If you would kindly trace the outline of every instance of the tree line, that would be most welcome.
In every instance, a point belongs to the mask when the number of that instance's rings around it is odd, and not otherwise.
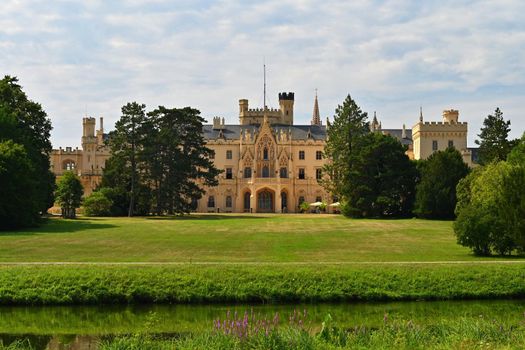
[[[492,253],[509,254],[514,251],[524,252],[525,246],[525,133],[521,140],[509,140],[510,121],[505,121],[499,107],[494,114],[487,117],[476,142],[479,146],[479,166],[472,171],[464,162],[460,153],[452,147],[434,153],[425,160],[410,160],[406,154],[406,148],[394,137],[370,131],[367,112],[363,112],[349,94],[336,111],[333,122],[328,128],[325,155],[328,161],[323,170],[325,175],[321,181],[326,190],[341,199],[343,215],[354,218],[403,217],[415,216],[428,219],[453,219],[458,216],[454,226],[459,243],[472,248],[475,254],[487,255]]]

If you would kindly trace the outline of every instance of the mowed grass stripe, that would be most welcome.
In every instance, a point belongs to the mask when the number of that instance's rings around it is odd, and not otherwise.
[[[469,250],[457,244],[450,221],[430,221],[414,219],[394,220],[351,220],[338,215],[295,214],[279,215],[227,215],[194,215],[172,218],[83,218],[76,220],[51,219],[41,227],[13,232],[0,232],[0,262],[84,262],[103,263],[118,262],[141,263],[187,263],[232,264],[237,263],[310,264],[382,263],[480,261],[495,261],[495,258],[481,258],[473,256]]]

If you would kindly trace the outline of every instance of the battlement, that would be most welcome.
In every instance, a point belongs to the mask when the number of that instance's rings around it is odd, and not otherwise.
[[[429,122],[425,122],[419,123],[426,126],[430,126],[434,125],[438,126],[453,127],[460,125],[460,126],[463,125],[467,126],[469,124],[466,122],[459,122],[455,123],[445,122],[440,122],[433,121]]]
[[[293,101],[294,99],[294,93],[292,92],[287,92],[289,93],[283,92],[281,93],[279,93],[278,96],[280,101],[283,100],[289,100]]]

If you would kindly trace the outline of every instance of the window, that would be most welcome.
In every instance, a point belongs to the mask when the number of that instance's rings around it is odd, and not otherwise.
[[[263,166],[262,171],[262,177],[264,178],[268,178],[269,176],[269,167],[267,166]]]
[[[227,150],[226,153],[226,159],[232,159],[232,152],[231,150]]]
[[[316,151],[316,160],[322,160],[322,151]]]
[[[208,198],[208,202],[207,204],[208,208],[212,208],[215,207],[215,201],[214,196],[209,196]]]
[[[244,211],[247,212],[245,211],[249,212],[250,210],[250,202],[251,194],[250,192],[246,192],[244,195]]]
[[[268,149],[266,148],[264,148],[263,153],[263,158],[264,160],[268,160]]]
[[[299,168],[298,178],[301,179],[305,179],[305,169],[303,168]]]
[[[251,178],[252,174],[252,172],[251,167],[245,167],[244,170],[244,178]]]
[[[212,150],[209,156],[209,159],[215,159],[215,152]]]
[[[300,160],[304,160],[305,158],[305,151],[299,151],[299,158]]]
[[[71,171],[75,169],[75,163],[71,160],[66,160],[63,164],[63,170]]]
[[[316,202],[322,202],[322,197],[321,196],[317,196],[316,198]]]
[[[226,179],[232,179],[233,177],[232,168],[226,168]]]
[[[300,196],[298,202],[299,200],[299,207],[304,201],[305,203],[305,199],[304,196]]]
[[[195,211],[196,209],[197,211],[198,205],[198,199],[196,198],[192,198],[191,201],[191,210]]]
[[[231,208],[232,206],[232,197],[230,196],[226,196],[225,205],[227,208]]]
[[[454,147],[454,141],[453,140],[449,140],[448,143],[448,147],[451,148],[449,147]]]
[[[281,167],[280,170],[280,178],[287,178],[288,176],[287,172],[287,168],[285,167]]]
[[[437,151],[438,149],[438,142],[437,140],[433,140],[432,143],[432,149],[433,151]]]
[[[319,180],[322,178],[322,170],[321,168],[317,168],[316,171],[316,179]]]

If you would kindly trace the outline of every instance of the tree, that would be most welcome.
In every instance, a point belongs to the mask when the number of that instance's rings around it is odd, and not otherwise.
[[[510,120],[506,122],[503,118],[503,114],[499,108],[496,108],[494,115],[489,115],[485,118],[481,132],[478,136],[481,139],[474,142],[479,146],[479,163],[483,165],[494,161],[505,160],[512,147],[512,143],[508,139],[508,135],[510,131]]]
[[[394,217],[411,215],[412,206],[415,193],[415,185],[416,171],[415,164],[410,161],[402,144],[395,138],[378,133],[369,133],[357,140],[353,151],[352,162],[349,168],[347,180],[342,188],[346,204],[343,208],[343,213],[348,216],[357,217]]]
[[[138,174],[138,170],[137,163],[142,146],[143,141],[145,136],[141,133],[142,127],[146,120],[145,111],[145,105],[135,102],[131,102],[122,107],[122,115],[115,125],[115,130],[110,133],[109,144],[113,155],[121,161],[124,162],[126,167],[129,167],[130,186],[129,193],[129,199],[128,216],[130,217],[134,215]]]
[[[175,108],[170,109],[160,106],[155,110],[148,113],[150,134],[155,136],[148,145],[145,153],[152,156],[146,156],[147,169],[144,173],[149,174],[155,200],[155,210],[157,214],[165,213],[169,214],[184,213],[190,213],[192,206],[192,199],[200,199],[204,192],[200,185],[214,186],[218,184],[217,177],[220,173],[210,158],[213,151],[206,147],[202,132],[203,119],[198,110],[188,107],[179,109]]]
[[[80,207],[82,197],[83,193],[83,187],[81,183],[79,178],[72,171],[66,171],[59,180],[57,185],[56,194],[57,203],[58,202],[62,209],[62,216],[65,218],[75,218],[76,214],[75,210]]]
[[[497,162],[488,165],[473,172],[458,184],[458,198],[462,198],[455,209],[458,217],[453,227],[458,238],[458,243],[471,248],[476,255],[488,255],[494,252],[502,255],[511,253],[515,250],[525,252],[525,167],[515,165],[505,162]]]
[[[512,164],[523,166],[525,166],[525,132],[520,140],[516,140],[516,144],[515,145],[512,149],[507,158],[507,161]]]
[[[419,217],[434,219],[449,219],[454,218],[454,210],[457,202],[456,189],[459,181],[469,173],[469,168],[463,161],[461,154],[454,147],[450,147],[443,151],[438,151],[433,154],[420,166],[421,172],[420,182],[416,185],[416,198],[414,212]]]
[[[111,209],[113,204],[111,200],[105,196],[103,192],[96,191],[86,198],[83,203],[84,214],[87,216],[111,216]]]
[[[49,156],[52,149],[50,141],[51,123],[41,105],[28,99],[15,77],[5,76],[0,82],[0,142],[10,140],[18,144],[22,145],[31,164],[30,171],[27,175],[33,179],[35,195],[33,199],[36,205],[25,210],[32,210],[33,219],[29,222],[36,222],[41,213],[45,212],[54,204],[53,193],[55,186],[55,178],[50,169],[50,163]],[[6,200],[0,197],[0,201]]]
[[[31,175],[34,172],[31,161],[22,145],[14,143],[13,141],[9,140],[0,143],[0,230],[13,229],[25,226],[30,226],[35,225],[38,221],[39,216],[34,214],[39,211],[38,193],[36,190],[36,182]]]
[[[327,126],[327,140],[324,151],[324,156],[330,161],[323,167],[323,173],[327,175],[320,182],[327,191],[340,198],[344,198],[344,188],[348,188],[348,177],[353,163],[354,151],[355,146],[359,139],[369,132],[369,126],[367,120],[367,113],[362,111],[349,94],[340,106],[338,106],[335,112],[333,123]]]

